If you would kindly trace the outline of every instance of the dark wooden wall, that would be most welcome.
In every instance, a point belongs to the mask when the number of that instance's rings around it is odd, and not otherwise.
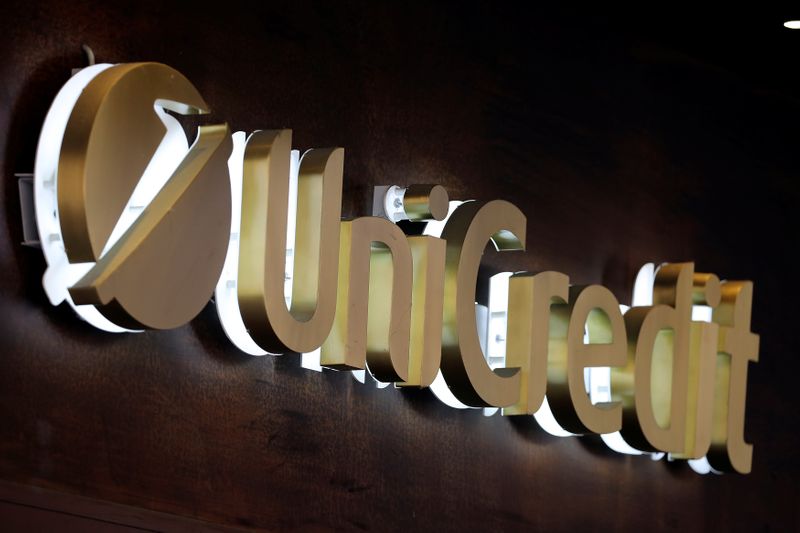
[[[53,494],[65,494],[225,525],[285,530],[576,530],[790,530],[800,528],[797,317],[794,313],[800,161],[800,84],[797,73],[800,33],[783,29],[781,17],[758,5],[745,12],[572,11],[521,11],[516,3],[255,3],[71,2],[11,0],[0,6],[0,339],[0,478],[12,486],[48,489],[35,505],[70,512]],[[218,118],[238,129],[292,127],[297,148],[338,145],[346,148],[344,213],[367,214],[373,184],[443,183],[453,198],[508,199],[528,215],[528,252],[487,257],[489,269],[560,269],[577,282],[604,282],[626,302],[636,270],[643,262],[696,260],[698,269],[755,281],[754,331],[761,335],[761,361],[750,369],[746,436],[755,445],[752,475],[699,476],[685,466],[610,453],[596,438],[554,439],[532,423],[448,409],[426,391],[379,390],[356,383],[347,373],[304,371],[295,356],[253,358],[239,353],[223,335],[211,305],[191,323],[176,330],[130,335],[102,334],[47,302],[40,284],[44,263],[39,250],[23,248],[15,172],[31,171],[38,132],[49,104],[72,68],[84,65],[80,44],[89,43],[101,62],[160,61],[178,69],[197,85]],[[0,523],[14,515],[0,505]],[[174,527],[154,520],[155,529]]]

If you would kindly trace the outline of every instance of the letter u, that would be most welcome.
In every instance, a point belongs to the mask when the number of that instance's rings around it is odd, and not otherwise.
[[[284,298],[284,292],[291,142],[291,130],[272,130],[254,132],[247,141],[244,158],[240,244],[237,291],[241,315],[248,332],[255,342],[268,352],[311,352],[323,344],[331,329],[336,307],[339,242],[344,150],[340,148],[310,150],[303,155],[299,169],[295,255],[291,306],[287,308]]]

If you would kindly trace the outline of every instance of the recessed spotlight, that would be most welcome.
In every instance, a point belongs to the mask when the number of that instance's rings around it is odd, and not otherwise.
[[[793,29],[800,29],[800,20],[791,20],[786,22],[785,21],[784,25],[786,28]]]

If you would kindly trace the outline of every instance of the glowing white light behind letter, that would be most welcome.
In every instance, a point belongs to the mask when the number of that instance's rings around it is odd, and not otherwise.
[[[228,249],[220,278],[215,289],[215,302],[219,318],[225,333],[232,343],[242,351],[254,356],[260,356],[268,353],[258,346],[249,334],[240,313],[237,288],[239,251],[240,247],[239,235],[241,224],[241,215],[244,155],[246,140],[246,133],[240,131],[233,134],[233,150],[228,162],[232,196],[231,223],[231,231]],[[293,268],[293,251],[295,240],[297,193],[297,184],[300,152],[292,149],[290,164],[289,202],[287,232],[287,242],[284,293],[287,307],[291,304],[291,283]],[[317,356],[317,367],[319,360],[318,351]],[[305,355],[302,361],[306,362]]]
[[[653,298],[652,294],[655,277],[655,264],[647,263],[640,268],[634,284],[631,306],[645,306],[652,305]],[[611,380],[610,367],[590,368],[590,397],[593,404],[611,401]],[[631,455],[641,455],[646,453],[631,446],[625,441],[620,432],[615,432],[601,435],[602,440],[611,449],[619,453]],[[659,460],[665,455],[662,453],[650,454],[654,460]],[[623,314],[628,310],[628,306],[620,305],[620,310]]]
[[[90,270],[94,263],[69,263],[63,241],[58,210],[57,191],[57,173],[61,147],[68,120],[77,101],[85,87],[101,72],[113,66],[112,64],[96,64],[79,71],[64,85],[55,98],[45,118],[36,152],[34,179],[34,203],[38,230],[41,247],[48,266],[43,277],[43,287],[51,304],[56,306],[66,300],[79,317],[99,329],[109,332],[121,332],[130,331],[116,325],[107,319],[93,305],[75,305],[67,290]]]

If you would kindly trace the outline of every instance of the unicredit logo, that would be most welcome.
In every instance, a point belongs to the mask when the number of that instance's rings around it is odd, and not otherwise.
[[[316,365],[339,370],[367,370],[375,380],[403,387],[432,387],[438,397],[453,407],[500,408],[505,416],[533,416],[547,431],[560,435],[600,434],[611,448],[624,453],[668,453],[671,458],[691,460],[698,471],[751,471],[752,447],[743,439],[748,363],[758,359],[758,336],[749,331],[753,286],[750,281],[722,281],[714,274],[697,272],[693,263],[666,263],[640,272],[631,308],[624,305],[603,285],[571,285],[567,275],[557,272],[512,272],[499,277],[492,294],[498,303],[490,315],[502,317],[503,352],[491,357],[476,318],[475,290],[480,262],[488,242],[499,252],[525,253],[526,216],[507,201],[451,201],[442,186],[424,183],[394,190],[394,205],[409,222],[400,227],[393,217],[366,216],[341,220],[344,149],[293,150],[290,129],[232,133],[226,124],[200,126],[190,146],[175,115],[209,113],[209,107],[192,84],[176,70],[158,63],[92,65],[73,76],[57,95],[44,124],[37,153],[34,186],[37,222],[48,267],[42,282],[53,305],[67,301],[84,320],[100,329],[119,332],[174,328],[193,320],[213,295],[225,333],[240,350],[256,355],[296,352],[313,357]]]

